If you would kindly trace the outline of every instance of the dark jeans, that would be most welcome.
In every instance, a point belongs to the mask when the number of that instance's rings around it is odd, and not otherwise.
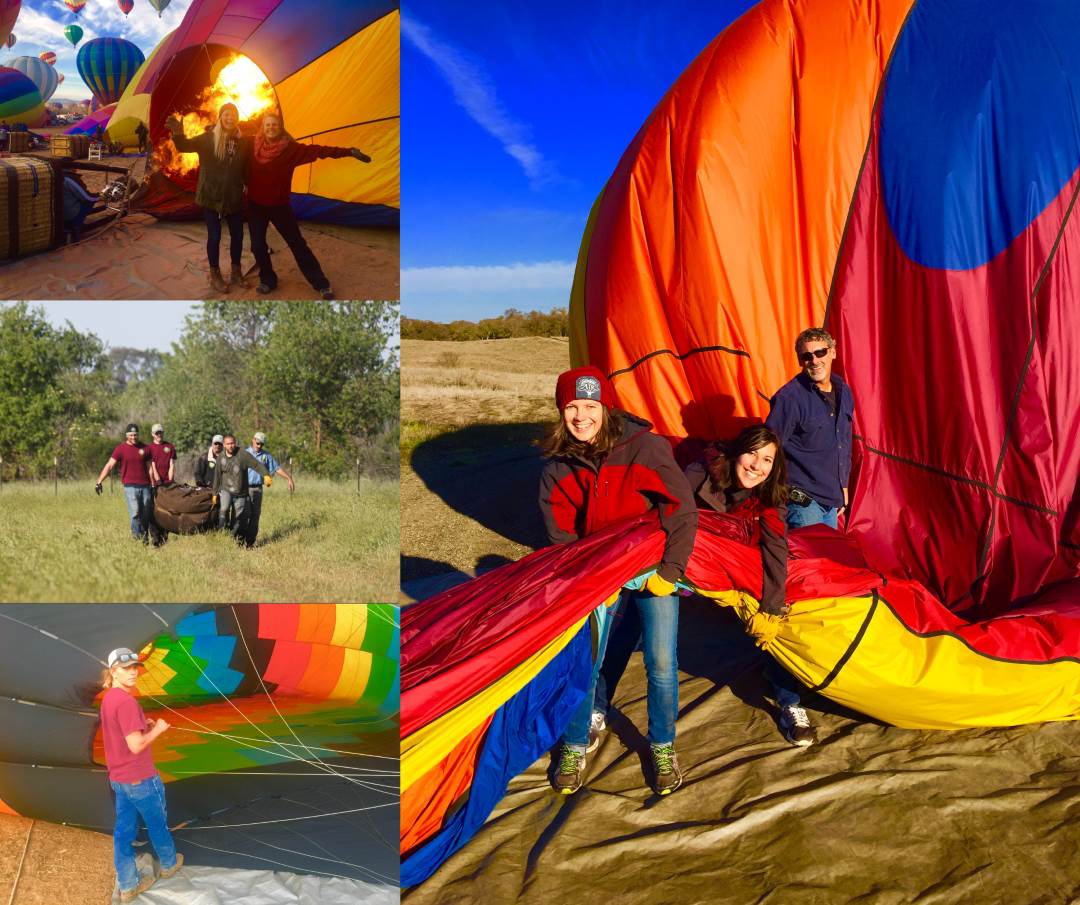
[[[259,525],[263,495],[263,490],[261,486],[251,486],[249,489],[249,497],[250,503],[247,528],[246,533],[246,543],[249,547],[254,546],[258,535]]]
[[[225,490],[221,490],[219,496],[220,507],[218,529],[225,530],[230,504],[233,506],[234,513],[231,530],[232,535],[237,542],[243,542],[246,534],[249,509],[249,497],[245,495],[235,495]]]
[[[318,291],[328,288],[330,284],[316,258],[302,235],[294,213],[289,205],[265,206],[249,202],[248,217],[252,251],[259,268],[260,283],[267,285],[272,289],[277,286],[277,277],[273,268],[266,239],[268,226],[273,224],[292,252],[298,266],[310,285]]]
[[[219,267],[219,252],[222,233],[221,216],[218,212],[204,207],[203,212],[207,230],[207,258],[210,267]],[[242,211],[224,216],[230,235],[230,259],[232,264],[240,266],[242,254],[244,216]]]
[[[79,241],[81,237],[81,228],[87,216],[94,209],[94,202],[80,201],[80,212],[73,219],[64,221],[64,226],[66,231],[72,233],[75,241]]]

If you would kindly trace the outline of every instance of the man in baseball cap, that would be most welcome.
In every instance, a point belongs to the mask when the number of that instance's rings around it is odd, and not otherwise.
[[[152,459],[160,479],[160,486],[166,486],[172,483],[174,479],[174,471],[176,454],[174,445],[165,440],[163,426],[158,422],[152,426],[153,441],[147,449]]]
[[[113,650],[108,656],[107,663],[109,668],[119,665],[142,665],[138,655],[128,648],[124,647]]]
[[[261,511],[264,484],[262,476],[253,469],[249,469],[248,478],[251,507],[246,536],[246,547],[254,547],[257,538]],[[295,489],[294,481],[266,448],[267,437],[263,431],[255,431],[251,445],[246,449],[266,467],[272,477],[276,474],[286,478],[291,493]],[[270,486],[271,480],[267,478],[265,486]]]
[[[220,434],[214,434],[208,451],[200,456],[196,463],[195,470],[195,483],[197,487],[211,487],[213,483],[213,476],[217,458],[222,454],[224,437]]]
[[[130,520],[130,528],[134,538],[148,544],[152,538],[156,547],[160,542],[160,534],[153,520],[153,500],[152,489],[160,480],[147,446],[138,440],[138,425],[130,422],[125,429],[125,441],[116,446],[99,475],[95,488],[96,494],[101,495],[103,482],[118,463]]]

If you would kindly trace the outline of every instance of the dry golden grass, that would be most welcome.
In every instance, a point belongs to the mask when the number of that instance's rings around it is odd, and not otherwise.
[[[16,905],[108,905],[112,900],[115,881],[112,853],[112,837],[104,834],[0,813],[0,902]]]

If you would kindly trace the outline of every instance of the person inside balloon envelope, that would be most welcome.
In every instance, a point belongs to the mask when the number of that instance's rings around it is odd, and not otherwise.
[[[684,573],[697,532],[697,511],[687,479],[676,463],[668,441],[651,432],[649,422],[614,408],[614,393],[605,375],[598,368],[588,366],[564,372],[558,379],[555,396],[560,418],[553,426],[543,451],[548,460],[541,474],[540,504],[551,543],[567,543],[594,533],[615,522],[656,508],[666,539],[660,566],[640,591],[622,590],[610,607],[602,606],[595,610],[599,628],[596,657],[587,689],[563,736],[559,760],[552,782],[555,790],[565,795],[574,793],[582,786],[587,755],[598,739],[592,727],[594,692],[612,625],[626,608],[634,607],[641,623],[647,678],[648,735],[652,757],[652,784],[657,794],[666,795],[680,787],[683,778],[674,750],[678,695],[677,639],[679,602],[674,585]]]
[[[114,861],[118,877],[121,902],[131,902],[158,879],[153,873],[140,878],[133,847],[141,817],[160,863],[160,877],[167,878],[176,873],[183,863],[183,855],[177,852],[167,824],[164,786],[154,763],[151,748],[152,742],[170,728],[164,719],[148,720],[136,698],[136,689],[141,665],[137,654],[127,648],[117,648],[109,654],[102,678],[105,693],[101,702],[100,715],[109,783],[113,792],[116,815],[114,830]]]

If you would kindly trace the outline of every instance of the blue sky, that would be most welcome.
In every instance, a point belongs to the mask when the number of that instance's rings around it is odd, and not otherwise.
[[[197,313],[199,302],[148,301],[52,301],[30,303],[31,307],[43,309],[48,322],[61,329],[67,321],[81,332],[92,332],[110,347],[154,348],[162,352],[171,352],[171,344],[180,339],[186,315]]]
[[[536,4],[465,3],[416,0],[404,4],[402,24],[402,314],[441,322],[494,316],[511,307],[544,310],[567,303],[579,243],[590,207],[641,124],[675,79],[721,30],[752,4],[751,0],[644,2],[637,0]]]
[[[66,99],[76,101],[90,97],[90,91],[80,77],[76,65],[77,50],[64,38],[63,29],[67,24],[77,24],[85,31],[79,47],[96,37],[121,37],[136,43],[147,57],[165,34],[178,26],[192,0],[172,0],[160,18],[146,0],[134,0],[135,7],[126,19],[114,0],[90,0],[76,17],[60,0],[23,0],[19,16],[12,30],[18,40],[12,49],[3,48],[0,62],[16,56],[37,56],[47,50],[57,53],[56,70],[66,76],[52,100]]]

